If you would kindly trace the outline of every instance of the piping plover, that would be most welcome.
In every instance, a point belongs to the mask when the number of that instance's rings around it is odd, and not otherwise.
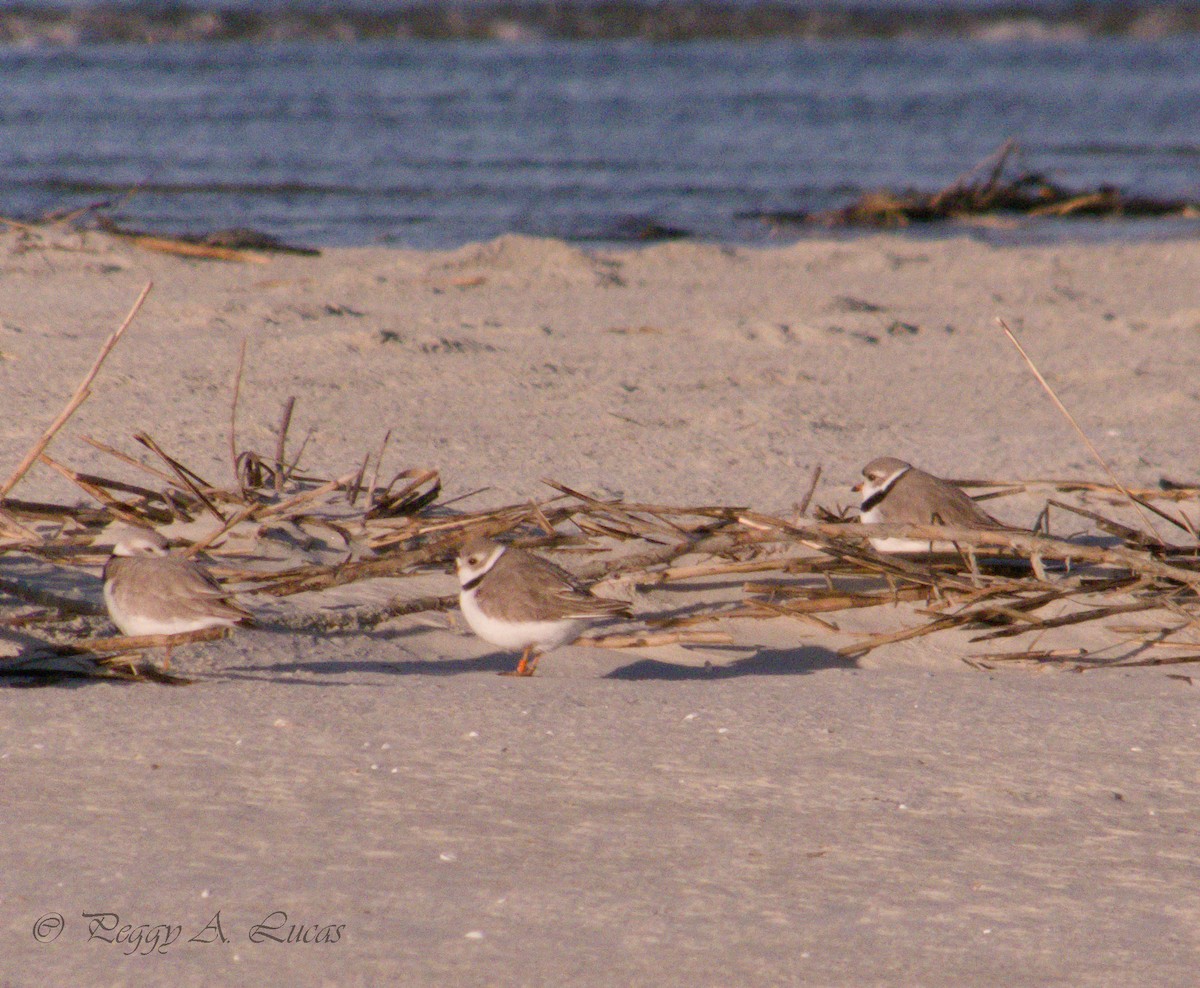
[[[112,555],[105,565],[103,595],[110,617],[121,633],[128,636],[167,635],[250,622],[253,616],[230,599],[232,595],[194,561],[168,554],[166,539],[154,530],[131,527],[117,538]],[[169,666],[171,646],[167,645],[164,665]]]
[[[460,608],[473,631],[486,641],[503,649],[524,650],[518,665],[511,675],[532,676],[540,655],[575,640],[591,623],[608,617],[629,616],[628,603],[596,597],[572,575],[545,559],[520,548],[505,546],[490,539],[478,537],[466,542],[455,561],[461,587]]]
[[[869,524],[884,523],[937,524],[964,528],[1005,529],[1010,527],[989,515],[958,487],[943,479],[925,472],[896,457],[879,457],[869,462],[862,471],[865,480],[853,489],[861,493],[861,522]],[[872,545],[880,552],[929,552],[941,547],[937,543],[901,537],[871,538]]]

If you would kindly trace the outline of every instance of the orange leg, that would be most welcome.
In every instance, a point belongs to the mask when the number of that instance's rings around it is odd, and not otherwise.
[[[170,669],[170,658],[173,645],[166,645],[164,655],[163,670],[166,671]]]
[[[535,646],[529,645],[525,649],[516,669],[509,672],[500,673],[503,675],[524,677],[533,675],[536,668],[539,656],[535,653]]]

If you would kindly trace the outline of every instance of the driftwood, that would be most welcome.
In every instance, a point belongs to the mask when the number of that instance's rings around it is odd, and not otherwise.
[[[1018,147],[1012,139],[987,158],[943,189],[933,192],[879,190],[866,193],[845,206],[817,212],[797,211],[763,211],[747,213],[746,217],[776,224],[800,224],[830,227],[894,227],[993,216],[1014,216],[1064,218],[1095,217],[1192,217],[1200,214],[1200,201],[1132,195],[1106,184],[1094,189],[1072,189],[1053,182],[1034,172],[1022,171],[1008,177],[1006,168],[1017,155]]]
[[[195,259],[262,264],[268,263],[272,254],[287,254],[299,256],[320,256],[320,250],[286,243],[273,235],[247,228],[230,228],[202,234],[178,234],[139,230],[122,225],[105,215],[105,211],[120,205],[137,193],[136,187],[119,200],[94,202],[70,211],[50,211],[39,218],[21,220],[0,216],[0,224],[32,235],[51,227],[76,231],[99,230],[141,249]]]

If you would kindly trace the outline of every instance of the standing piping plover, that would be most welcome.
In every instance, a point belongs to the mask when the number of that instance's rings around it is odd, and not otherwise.
[[[467,623],[480,638],[503,649],[524,650],[517,668],[508,675],[532,676],[540,655],[575,640],[591,623],[606,618],[629,615],[628,603],[596,597],[569,573],[541,557],[521,549],[507,546],[479,536],[468,541],[460,551],[455,565],[461,586],[460,606]]]
[[[168,554],[166,538],[149,529],[130,528],[117,537],[112,556],[105,565],[103,595],[109,615],[122,634],[129,636],[167,635],[250,622],[253,616],[231,600],[232,595],[194,561]],[[169,667],[172,645],[167,645],[164,666]]]
[[[861,493],[861,521],[868,524],[885,523],[935,524],[965,528],[1004,529],[1011,527],[994,518],[982,509],[961,489],[945,480],[925,472],[896,457],[879,457],[869,462],[862,470],[864,481],[852,489]],[[871,538],[872,545],[880,552],[931,552],[940,544],[909,538]]]

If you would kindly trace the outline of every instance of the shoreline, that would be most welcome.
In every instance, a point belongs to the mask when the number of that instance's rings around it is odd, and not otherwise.
[[[1069,6],[1013,3],[954,10],[912,6],[896,11],[860,4],[829,4],[811,9],[792,3],[658,3],[629,0],[611,4],[489,1],[462,8],[431,2],[403,10],[371,9],[254,10],[252,3],[193,3],[147,12],[109,3],[90,8],[34,7],[0,8],[0,41],[21,45],[42,44],[117,43],[333,41],[338,43],[385,40],[527,41],[636,39],[657,42],[714,40],[893,41],[934,37],[1003,42],[1017,39],[1062,40],[1102,37],[1157,39],[1194,35],[1200,28],[1195,7],[1187,3],[1168,5],[1144,3],[1117,7],[1101,3]]]

